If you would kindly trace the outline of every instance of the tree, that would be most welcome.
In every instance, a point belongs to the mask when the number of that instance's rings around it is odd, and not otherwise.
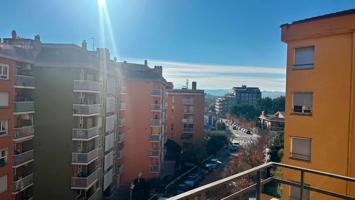
[[[207,142],[207,148],[206,146],[207,154],[210,155],[215,154],[222,148],[226,145],[228,144],[228,137],[225,135],[219,134],[217,135],[211,135]]]
[[[242,118],[250,121],[252,120],[256,120],[256,119],[259,115],[259,113],[255,106],[251,105],[237,105],[233,107],[232,106],[230,113],[231,111],[231,114],[240,118]]]
[[[196,141],[185,150],[182,155],[182,159],[186,164],[186,162],[196,164],[200,163],[201,161],[207,157],[206,146],[206,141],[204,140],[199,140],[201,141]]]
[[[262,111],[264,111],[266,114],[273,113],[273,100],[269,97],[264,97],[266,98],[262,98],[258,101],[256,106],[258,111],[259,111],[259,113]]]
[[[216,124],[217,130],[225,130],[226,128],[226,126],[224,122],[222,121],[218,121]]]
[[[285,96],[282,96],[278,97],[274,99],[273,98],[272,104],[273,102],[273,106],[272,108],[274,113],[278,111],[285,111]]]
[[[132,190],[132,198],[136,200],[142,200],[149,199],[150,187],[148,182],[143,178],[136,178],[135,180],[134,178],[133,184],[134,186]]]

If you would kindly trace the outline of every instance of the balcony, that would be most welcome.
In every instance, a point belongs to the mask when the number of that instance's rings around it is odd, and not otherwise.
[[[117,134],[116,138],[117,136],[116,140],[118,143],[122,143],[123,142],[125,137],[124,133],[120,133],[122,134]]]
[[[72,153],[72,164],[83,165],[85,165],[90,164],[90,163],[98,158],[98,149],[95,149],[87,153]]]
[[[151,94],[153,96],[160,96],[158,97],[162,96],[162,90],[160,89],[152,89]]]
[[[160,142],[161,140],[161,135],[159,134],[152,134],[151,136],[150,134],[149,141],[152,142]]]
[[[160,157],[160,150],[158,149],[155,149],[151,150],[151,151],[149,155],[151,157]]]
[[[95,116],[100,114],[100,104],[73,104],[73,116]]]
[[[98,81],[82,80],[74,80],[74,84],[73,91],[76,92],[83,92],[96,93],[100,93],[100,83]]]
[[[34,101],[16,101],[14,104],[14,114],[21,114],[34,113]]]
[[[160,165],[152,165],[151,168],[150,172],[153,173],[160,173]]]
[[[21,178],[18,180],[13,182],[13,194],[16,194],[24,190],[32,185],[33,185],[33,174],[30,174],[25,177]]]
[[[93,128],[88,128],[84,129],[74,128],[72,132],[72,140],[81,141],[87,141],[95,138],[99,136],[99,127],[91,127]]]
[[[160,104],[152,104],[151,106],[151,110],[154,112],[161,112],[162,110],[162,105]]]
[[[276,183],[298,187],[300,192],[298,196],[303,197],[306,190],[342,199],[354,199],[355,197],[344,194],[337,193],[321,188],[316,188],[305,183],[304,179],[307,173],[308,174],[318,175],[321,179],[326,177],[328,178],[332,178],[339,181],[345,181],[355,183],[355,178],[309,169],[280,163],[270,162],[239,173],[216,181],[208,184],[183,193],[173,197],[169,198],[169,200],[196,199],[226,199],[253,198],[257,200],[261,200],[264,195],[262,191],[264,185],[272,181],[276,182]],[[283,179],[277,176],[274,176],[273,171],[276,168],[282,168],[293,171],[301,176],[296,180]],[[227,190],[238,181],[249,177],[252,182],[248,186],[244,186]],[[225,188],[222,192],[221,188]],[[217,193],[216,191],[221,191]]]
[[[34,151],[32,150],[31,150],[21,153],[13,155],[13,168],[17,168],[21,166],[29,163],[33,161],[34,159],[33,153]]]
[[[33,89],[35,89],[35,78],[33,76],[21,75],[16,75],[15,80],[15,88]]]
[[[151,122],[151,126],[154,127],[160,127],[161,123],[161,120],[159,119],[152,119]]]
[[[194,109],[184,109],[184,114],[193,114],[194,113]]]
[[[127,87],[125,86],[121,86],[120,94],[124,94],[122,95],[127,94]]]
[[[193,118],[183,118],[182,121],[182,123],[186,123],[191,124],[195,121],[194,120]]]
[[[120,110],[123,111],[127,109],[127,107],[126,103],[121,102],[120,105]]]
[[[30,139],[34,137],[34,130],[33,126],[23,126],[25,127],[15,128],[14,129],[14,136],[13,141],[15,142],[19,142],[25,140]]]
[[[119,119],[118,122],[119,127],[122,127],[126,125],[126,120],[124,119]]]
[[[72,184],[71,188],[74,189],[82,189],[86,190],[90,188],[98,179],[98,175],[99,169],[94,170],[91,174],[86,177],[72,177]]]
[[[193,134],[191,133],[182,133],[181,135],[181,139],[184,140],[189,140],[193,139]]]
[[[102,192],[100,188],[99,188],[95,191],[96,192],[92,194],[88,199],[89,200],[100,200],[102,195]]]
[[[193,128],[183,128],[183,133],[193,133]]]

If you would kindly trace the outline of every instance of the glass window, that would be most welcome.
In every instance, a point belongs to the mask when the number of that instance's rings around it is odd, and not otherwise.
[[[293,112],[297,113],[312,114],[313,100],[313,93],[309,92],[295,92],[293,95]]]
[[[0,64],[0,80],[8,80],[9,76],[9,69],[8,71],[9,66],[4,64]]]
[[[295,53],[294,68],[312,68],[314,64],[314,46],[309,46],[311,47],[305,47],[297,48],[295,49]]]
[[[2,193],[6,191],[7,191],[7,176],[6,175],[1,177],[0,178],[0,193]]]
[[[7,92],[0,92],[0,107],[8,107],[9,95]]]
[[[8,126],[7,120],[0,120],[0,136],[5,135],[7,134]]]
[[[1,149],[0,152],[0,167],[6,166],[5,165],[7,161],[7,150],[5,149]]]
[[[293,158],[301,160],[310,161],[311,159],[311,139],[309,138],[299,138],[295,137],[290,139],[292,143],[291,146],[291,158]]]

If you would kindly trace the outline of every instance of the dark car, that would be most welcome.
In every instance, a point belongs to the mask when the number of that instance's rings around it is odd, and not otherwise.
[[[189,186],[183,183],[181,184],[179,184],[177,188],[176,194],[180,194],[189,190],[191,188]]]

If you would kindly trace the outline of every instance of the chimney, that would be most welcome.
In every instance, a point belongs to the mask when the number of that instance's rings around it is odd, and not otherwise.
[[[196,90],[197,89],[197,85],[196,81],[193,81],[192,84],[192,90]]]
[[[38,34],[34,36],[34,40],[39,42],[40,40],[40,35]]]
[[[127,63],[126,59],[125,61],[124,59],[123,63]]]
[[[146,60],[144,60],[144,65],[147,66],[148,66],[148,61]]]
[[[16,39],[17,38],[17,34],[15,30],[13,30],[11,34],[12,34],[12,39]]]
[[[87,44],[86,40],[83,40],[82,44],[82,48],[86,50],[87,50]]]
[[[160,75],[162,75],[162,66],[154,66],[154,72]]]

